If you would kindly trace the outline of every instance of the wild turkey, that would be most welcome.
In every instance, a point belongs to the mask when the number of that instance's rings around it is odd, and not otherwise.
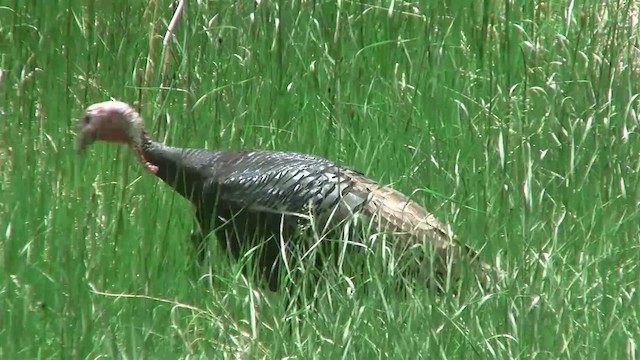
[[[276,290],[279,284],[279,267],[274,265],[283,253],[282,244],[290,244],[304,222],[314,218],[315,229],[337,229],[357,215],[391,234],[403,251],[424,244],[429,245],[437,258],[433,263],[436,275],[442,275],[462,257],[484,284],[489,266],[479,260],[471,249],[452,240],[443,224],[430,213],[401,193],[389,187],[385,187],[359,173],[325,159],[300,153],[252,150],[222,151],[169,147],[151,140],[145,131],[142,117],[128,104],[116,101],[107,101],[88,106],[79,126],[78,152],[82,153],[87,146],[97,140],[128,144],[133,150],[147,172],[154,174],[195,205],[198,228],[191,237],[200,261],[206,252],[205,237],[213,230],[221,246],[238,258],[254,245],[260,243],[264,246],[257,260],[258,269],[265,277],[271,289]]]

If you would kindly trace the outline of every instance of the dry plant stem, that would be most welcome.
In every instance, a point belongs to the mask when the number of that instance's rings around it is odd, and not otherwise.
[[[169,57],[171,49],[170,46],[170,41],[172,33],[174,32],[180,19],[184,6],[184,0],[180,0],[173,16],[170,22],[165,35],[163,42],[163,56],[162,71],[161,75],[162,77],[161,88],[165,87],[166,74],[169,61]]]
[[[149,50],[142,87],[144,89],[148,89],[149,79],[150,75],[152,71],[154,62],[153,60],[153,56],[155,48],[155,43],[154,39],[156,34],[156,24],[158,17],[158,5],[157,1],[152,0],[149,5],[145,11],[145,16],[149,10],[152,6],[154,7],[153,14],[149,36]],[[143,102],[143,98],[141,95],[139,99],[141,105]]]

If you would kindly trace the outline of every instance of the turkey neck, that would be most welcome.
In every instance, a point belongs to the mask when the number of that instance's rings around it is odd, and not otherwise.
[[[213,174],[210,161],[206,161],[211,158],[214,153],[209,151],[200,149],[180,148],[166,146],[160,143],[153,141],[143,134],[142,151],[147,161],[158,167],[157,176],[173,188],[184,197],[192,202],[201,197],[207,177]]]

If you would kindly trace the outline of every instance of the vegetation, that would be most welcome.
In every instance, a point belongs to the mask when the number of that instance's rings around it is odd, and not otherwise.
[[[0,359],[171,358],[407,358],[478,359],[637,358],[640,335],[638,296],[640,168],[638,8],[634,1],[475,1],[363,2],[341,1],[189,1],[171,43],[171,56],[163,79],[162,38],[173,12],[168,2],[73,1],[4,1],[0,10]],[[314,308],[284,309],[284,294],[266,292],[240,274],[239,265],[214,248],[213,276],[194,275],[188,235],[193,222],[190,204],[143,170],[126,148],[100,143],[81,158],[74,153],[75,125],[85,106],[111,97],[137,104],[153,137],[178,146],[217,148],[264,148],[312,153],[343,163],[415,197],[450,225],[462,241],[481,251],[481,257],[506,273],[505,279],[484,294],[465,283],[457,295],[420,292],[407,298],[399,297],[383,278],[365,292],[362,283],[336,278],[316,296]]]

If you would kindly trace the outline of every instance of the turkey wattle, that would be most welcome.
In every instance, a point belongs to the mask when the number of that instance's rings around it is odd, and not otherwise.
[[[145,132],[142,118],[132,107],[122,102],[108,101],[90,105],[79,125],[78,152],[82,153],[87,146],[97,140],[128,144],[133,150],[147,172],[154,174],[195,205],[198,228],[191,238],[201,261],[206,253],[206,236],[213,230],[221,246],[230,251],[236,259],[258,243],[264,246],[257,256],[258,268],[274,291],[278,286],[280,266],[274,266],[284,252],[281,247],[300,233],[301,224],[313,217],[316,231],[339,229],[356,215],[390,235],[403,251],[425,243],[432,249],[438,261],[430,262],[438,275],[445,274],[462,256],[484,285],[489,266],[479,260],[471,249],[452,240],[444,225],[423,208],[396,190],[380,185],[359,173],[325,159],[300,153],[252,150],[222,151],[169,147],[151,140]]]

